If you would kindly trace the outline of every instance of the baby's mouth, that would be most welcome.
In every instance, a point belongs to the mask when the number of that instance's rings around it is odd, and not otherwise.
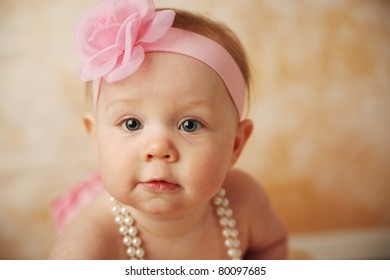
[[[152,181],[142,182],[137,185],[148,191],[155,192],[170,192],[178,190],[180,187],[179,185],[162,180],[150,180]]]

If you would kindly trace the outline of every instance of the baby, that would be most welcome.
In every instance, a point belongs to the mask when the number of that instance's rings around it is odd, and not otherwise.
[[[77,48],[81,56],[81,79],[90,81],[92,109],[85,117],[84,123],[99,160],[99,180],[105,188],[77,213],[61,234],[50,255],[54,259],[282,259],[286,257],[286,232],[273,211],[264,191],[259,184],[246,174],[233,168],[251,134],[253,125],[250,120],[242,118],[249,81],[249,68],[244,51],[236,37],[224,26],[198,15],[178,10],[155,10],[152,0],[105,0],[90,8],[81,19],[76,29]]]

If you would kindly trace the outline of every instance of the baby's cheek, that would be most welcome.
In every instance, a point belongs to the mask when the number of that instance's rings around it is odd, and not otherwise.
[[[214,151],[214,153],[208,153],[202,160],[199,164],[198,167],[197,173],[200,178],[202,178],[205,183],[210,184],[217,185],[221,185],[225,177],[230,165],[229,164],[228,156],[220,151],[218,152]]]
[[[105,177],[107,181],[114,183],[113,181],[123,176],[124,168],[125,168],[124,164],[125,154],[117,151],[116,149],[105,149],[100,152],[99,162],[100,170],[102,177]]]

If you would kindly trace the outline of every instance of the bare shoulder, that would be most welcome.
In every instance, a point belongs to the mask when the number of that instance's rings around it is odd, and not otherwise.
[[[232,169],[227,175],[224,185],[226,189],[230,195],[230,199],[234,202],[239,203],[244,203],[247,205],[253,203],[259,206],[267,206],[263,204],[268,204],[268,198],[266,193],[264,189],[259,182],[255,180],[252,176],[245,172],[237,169]]]
[[[231,170],[228,175],[224,184],[235,213],[237,213],[237,219],[244,221],[244,229],[248,229],[245,233],[247,240],[247,249],[249,258],[281,259],[285,257],[285,249],[287,234],[283,225],[273,208],[265,190],[255,179],[245,172],[238,170]]]
[[[109,210],[109,202],[106,205],[105,192],[94,199],[91,203],[81,210],[79,214],[75,216],[63,232],[58,238],[49,256],[50,259],[77,259],[75,260],[87,259],[91,260],[96,259],[114,259],[120,257],[116,255],[115,244],[116,238],[114,238],[113,225],[112,227],[113,220]]]

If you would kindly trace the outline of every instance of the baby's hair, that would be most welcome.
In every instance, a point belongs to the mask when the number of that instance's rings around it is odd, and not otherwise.
[[[173,9],[169,8],[168,10],[174,10],[176,14],[172,27],[174,27],[196,33],[202,35],[211,39],[219,44],[227,50],[233,58],[239,67],[243,75],[249,96],[249,92],[251,81],[251,76],[249,64],[246,53],[240,41],[231,29],[224,24],[210,19],[201,15],[178,9]],[[92,82],[87,82],[86,89],[86,93],[88,102],[91,103],[93,99],[92,96]],[[156,11],[167,10],[166,8],[160,8]]]

